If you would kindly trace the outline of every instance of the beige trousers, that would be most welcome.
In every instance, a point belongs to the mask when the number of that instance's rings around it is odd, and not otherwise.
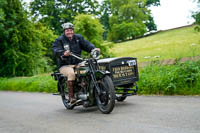
[[[75,76],[74,69],[75,65],[65,65],[67,66],[62,66],[59,70],[61,74],[62,74],[68,78],[68,81],[74,81],[75,80]]]

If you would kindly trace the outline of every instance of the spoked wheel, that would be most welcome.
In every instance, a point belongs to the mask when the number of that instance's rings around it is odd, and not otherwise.
[[[112,81],[110,77],[109,76],[105,76],[98,84],[101,91],[101,93],[99,96],[95,90],[95,92],[97,105],[99,109],[102,113],[106,114],[110,113],[113,109],[115,105],[115,99],[114,86]]]
[[[58,87],[60,87],[61,93],[61,94],[62,101],[64,105],[67,109],[71,109],[70,110],[74,108],[74,106],[70,106],[69,102],[68,91],[66,83],[64,79],[63,79],[61,83],[60,82],[60,86],[58,83]]]

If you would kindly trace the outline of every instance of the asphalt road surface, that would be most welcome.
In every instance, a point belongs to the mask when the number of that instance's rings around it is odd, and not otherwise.
[[[95,107],[89,108],[77,107],[73,110],[66,110],[61,100],[60,96],[55,96],[51,94],[41,93],[8,92],[0,91],[0,133],[200,133],[200,96],[136,96],[128,97],[125,102],[116,102],[116,106],[111,114],[103,114]]]

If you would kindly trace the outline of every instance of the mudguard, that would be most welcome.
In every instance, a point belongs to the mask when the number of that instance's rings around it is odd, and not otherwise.
[[[103,78],[104,76],[109,75],[110,77],[111,73],[108,71],[97,70],[95,73],[96,79],[98,80]]]
[[[89,89],[90,87],[89,96],[89,100],[91,104],[92,105],[96,104],[95,103],[94,91],[96,90],[94,90],[95,86],[94,84],[91,80],[90,84]],[[109,71],[99,70],[98,69],[95,73],[96,79],[99,80],[103,78],[107,75],[109,75],[110,77],[111,73]]]

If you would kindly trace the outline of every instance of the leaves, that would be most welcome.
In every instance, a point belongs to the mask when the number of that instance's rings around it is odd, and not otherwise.
[[[197,1],[198,7],[199,8],[195,13],[194,11],[192,16],[195,20],[195,22],[197,25],[195,28],[195,30],[200,32],[200,0],[199,0],[195,0],[195,3]]]
[[[101,53],[104,57],[107,56],[107,57],[109,56],[106,46],[104,46],[102,45],[103,41],[102,35],[104,30],[102,25],[101,25],[99,21],[96,17],[92,15],[87,15],[81,14],[76,16],[74,22],[75,28],[75,32],[80,34],[84,36],[84,38],[94,44],[96,47],[101,49]]]
[[[47,43],[51,44],[53,38],[54,40],[55,38],[52,31],[46,29],[42,26],[40,26],[40,29],[36,29],[39,24],[35,24],[29,20],[28,20],[26,12],[23,8],[20,0],[11,0],[13,1],[2,2],[0,3],[1,11],[1,22],[1,26],[0,27],[2,32],[1,33],[0,39],[1,41],[0,46],[1,44],[0,51],[1,49],[0,58],[0,76],[20,76],[31,75],[39,73],[44,72],[46,67],[48,66],[47,61],[47,57],[46,59],[45,54],[48,52],[44,50],[47,45]],[[46,37],[51,37],[51,39],[47,38],[49,40],[45,40],[42,35],[46,35]],[[5,19],[6,21],[3,20]]]
[[[154,23],[153,17],[151,16],[150,11],[147,7],[150,5],[157,5],[159,4],[159,0],[148,0],[146,3],[146,0],[122,0],[124,1],[118,0],[110,0],[111,4],[111,11],[112,15],[109,22],[111,29],[110,27],[109,36],[109,40],[113,41],[126,40],[131,38],[133,39],[145,35],[143,34],[147,32],[146,28],[147,29],[149,30],[147,31],[156,30],[157,27],[156,26]]]
[[[162,94],[166,95],[181,94],[199,94],[200,92],[200,83],[199,85],[200,79],[200,60],[196,62],[189,61],[184,63],[174,65],[164,66],[155,65],[149,66],[145,68],[140,72],[139,91],[144,94]]]
[[[36,17],[33,19],[38,20],[39,18],[39,21],[45,24],[55,31],[56,34],[58,34],[62,33],[61,23],[62,24],[66,22],[72,22],[77,15],[81,13],[86,13],[98,15],[98,11],[95,10],[99,7],[97,6],[99,6],[97,1],[95,0],[52,0],[36,0],[30,3],[31,7],[30,5],[32,15],[33,15]]]

